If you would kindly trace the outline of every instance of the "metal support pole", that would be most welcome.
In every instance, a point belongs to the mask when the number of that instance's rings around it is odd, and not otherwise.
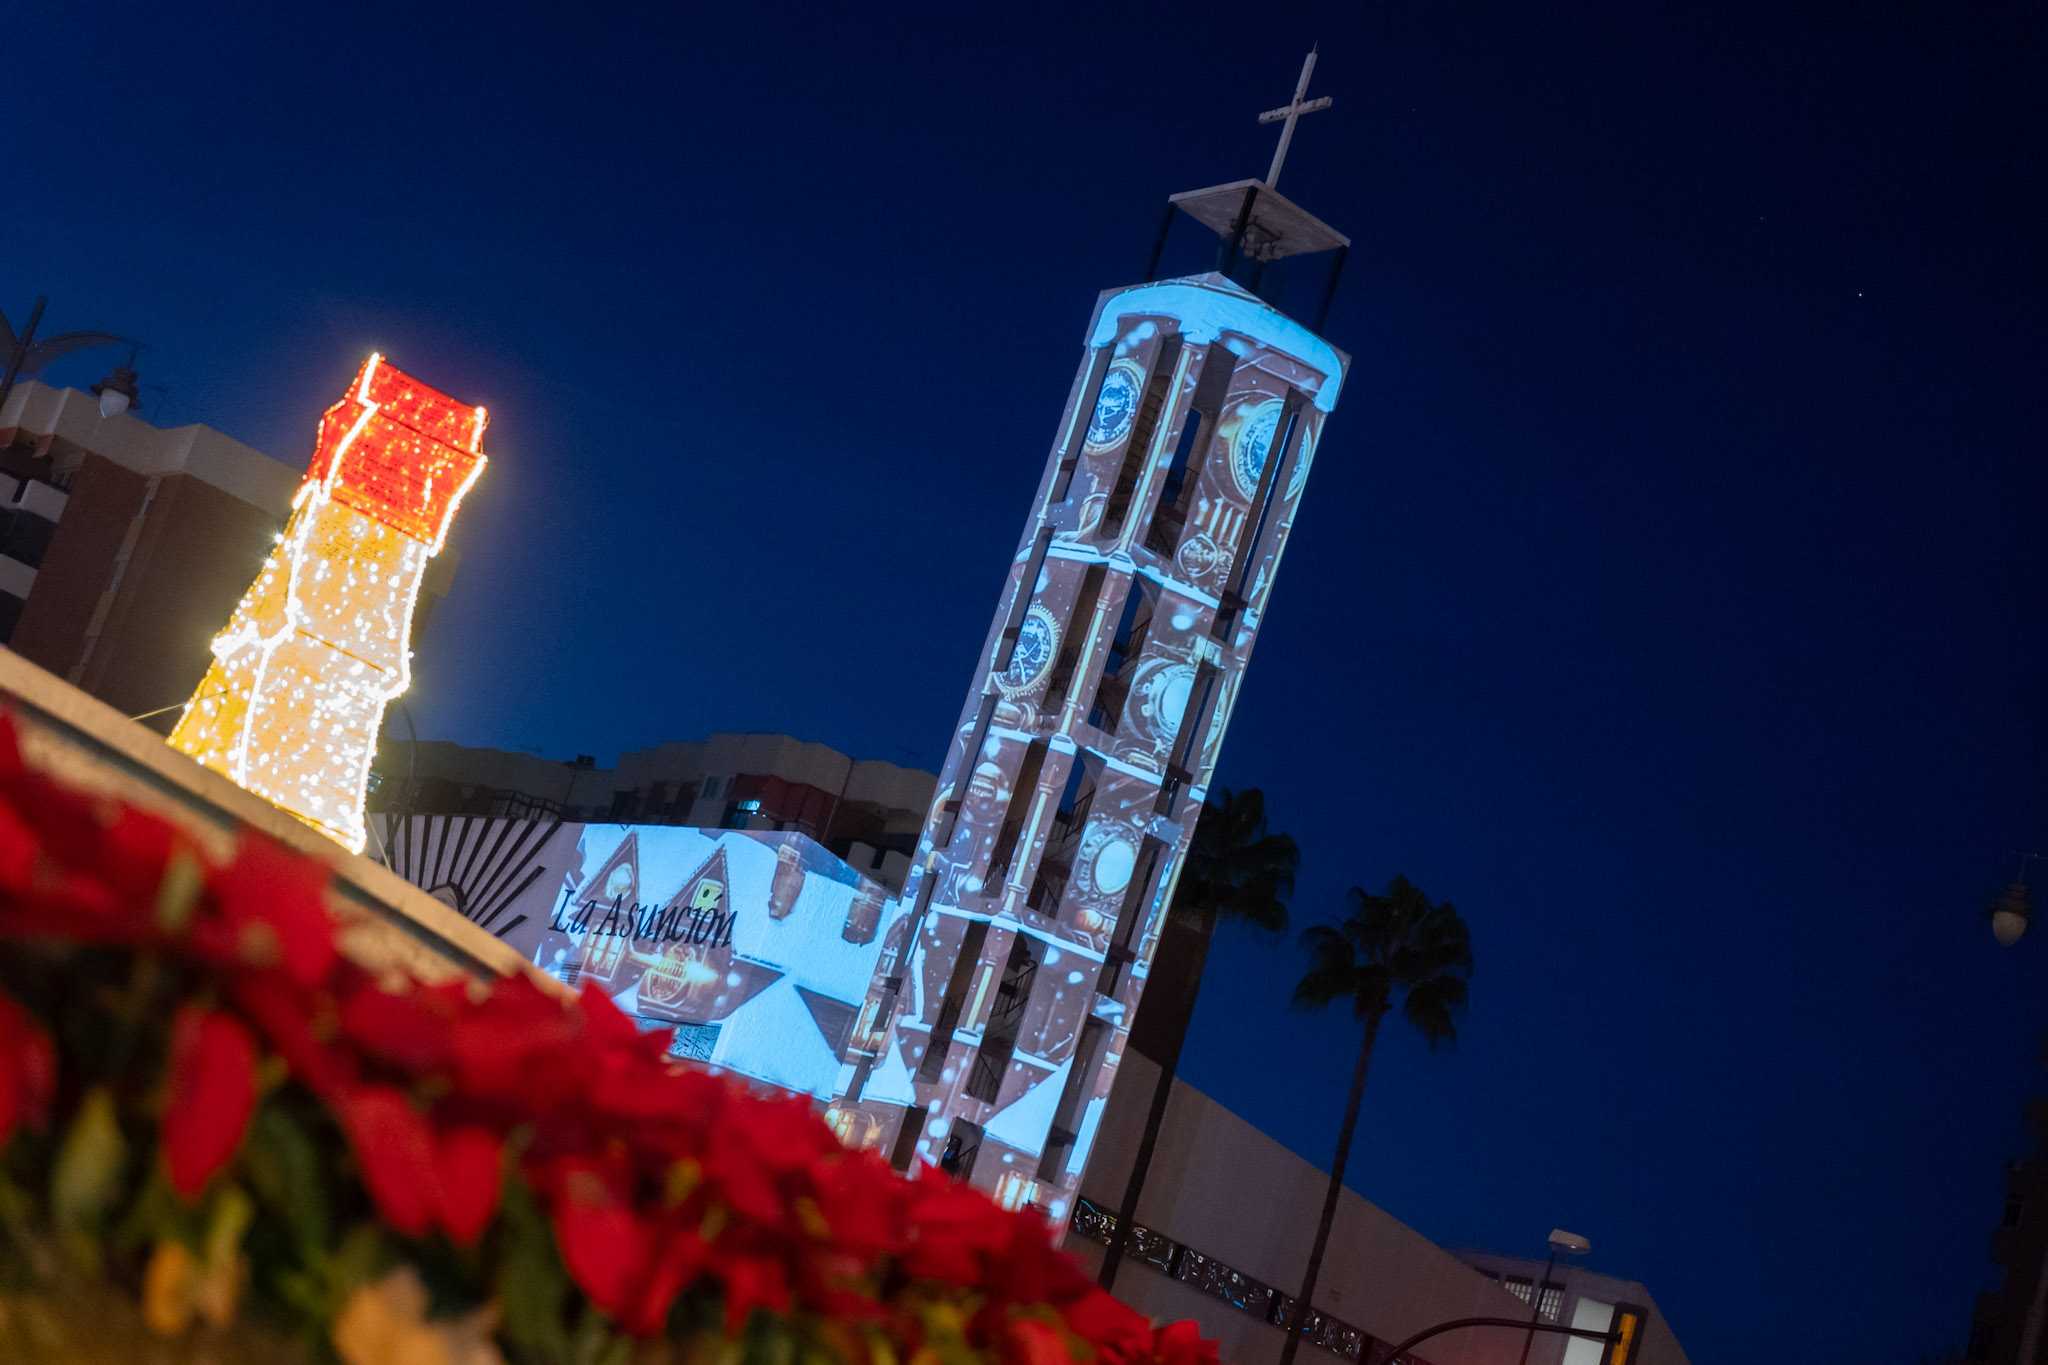
[[[1402,1355],[1426,1340],[1449,1331],[1476,1327],[1525,1328],[1524,1324],[1517,1319],[1480,1317],[1455,1320],[1434,1326],[1412,1336],[1390,1349],[1383,1358],[1390,1365],[1396,1365]],[[1532,1333],[1539,1331],[1598,1341],[1611,1348],[1619,1339],[1619,1329],[1611,1328],[1605,1332],[1548,1324],[1529,1324],[1525,1329]]]
[[[1348,246],[1340,246],[1336,252],[1312,329],[1316,333],[1321,334],[1332,304],[1348,251]]]
[[[1155,239],[1143,278],[1144,282],[1151,283],[1157,276],[1157,272],[1175,215],[1178,211],[1177,206],[1169,202]]]
[[[1555,1266],[1557,1258],[1557,1248],[1553,1245],[1542,1276],[1532,1288],[1531,1300],[1532,1311],[1520,1358],[1520,1365],[1526,1365],[1540,1316],[1543,1291]],[[1560,1307],[1563,1300],[1560,1293]]]
[[[0,408],[4,408],[32,346],[34,336],[47,303],[47,297],[38,297],[25,327],[17,342],[6,369],[4,379],[0,381]]]
[[[1232,234],[1219,260],[1219,272],[1227,277],[1235,267],[1241,248],[1243,239],[1248,228],[1259,187],[1255,183],[1247,188],[1242,206],[1234,225]]]

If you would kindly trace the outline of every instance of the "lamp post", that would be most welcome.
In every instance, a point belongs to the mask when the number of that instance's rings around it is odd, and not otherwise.
[[[2021,938],[2027,929],[2031,913],[2026,877],[2028,861],[2044,856],[2037,853],[2022,853],[2018,877],[1996,899],[1986,913],[1994,936],[2001,946],[2011,946]],[[2035,1358],[2044,1323],[2048,1318],[2048,1256],[2044,1258],[2023,1324],[2018,1360],[2030,1361]]]
[[[2021,861],[2018,876],[1997,898],[1987,912],[1994,937],[2002,946],[2011,946],[2024,934],[2029,922],[2031,910],[2026,881],[2027,864],[2031,860],[2040,859],[2043,855],[2036,853],[2020,853]]]
[[[93,346],[121,343],[129,340],[111,333],[81,331],[68,333],[38,341],[36,336],[48,299],[38,297],[24,328],[18,335],[4,315],[0,313],[0,345],[6,348],[5,376],[0,378],[0,406],[4,406],[19,377],[25,374],[32,376],[49,362],[72,351]]]
[[[1423,1341],[1448,1332],[1473,1328],[1511,1328],[1525,1326],[1518,1319],[1504,1318],[1474,1317],[1441,1323],[1417,1333],[1392,1347],[1383,1358],[1392,1365],[1398,1365],[1407,1352]],[[1579,1339],[1598,1341],[1611,1348],[1620,1342],[1622,1334],[1618,1325],[1604,1332],[1547,1324],[1531,1324],[1524,1329],[1532,1335],[1537,1332],[1560,1334]]]
[[[140,349],[144,349],[144,343],[131,341],[129,355],[126,362],[115,367],[111,373],[90,389],[98,399],[99,410],[103,418],[110,418],[123,412],[137,410],[139,406],[138,376],[134,367]]]
[[[1548,1237],[1549,1253],[1543,1274],[1532,1288],[1531,1299],[1532,1310],[1519,1365],[1526,1365],[1541,1314],[1544,1289],[1556,1265],[1559,1255],[1583,1255],[1590,1251],[1590,1243],[1586,1238],[1555,1228]],[[1564,1297],[1560,1291],[1560,1316]]]

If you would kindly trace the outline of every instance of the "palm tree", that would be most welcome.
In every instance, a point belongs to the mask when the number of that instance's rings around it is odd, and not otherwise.
[[[1276,939],[1288,928],[1286,901],[1292,892],[1301,855],[1292,837],[1267,831],[1261,790],[1213,789],[1199,817],[1154,958],[1132,1037],[1161,1068],[1127,1188],[1098,1278],[1105,1289],[1114,1283],[1172,1090],[1184,1036],[1193,1014],[1212,931],[1220,918],[1243,923]]]
[[[1293,1365],[1327,1245],[1351,1147],[1372,1051],[1381,1022],[1395,1004],[1432,1048],[1456,1039],[1455,1017],[1468,1000],[1467,980],[1473,967],[1468,928],[1450,903],[1436,904],[1403,877],[1396,876],[1382,896],[1351,888],[1348,913],[1339,924],[1310,926],[1301,940],[1311,959],[1310,969],[1295,988],[1292,1003],[1298,1010],[1315,1011],[1345,999],[1365,1028],[1322,1209],[1301,1290],[1293,1306],[1279,1365]]]

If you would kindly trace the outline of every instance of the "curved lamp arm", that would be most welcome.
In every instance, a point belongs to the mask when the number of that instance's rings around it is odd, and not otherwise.
[[[1475,1317],[1441,1323],[1411,1337],[1391,1349],[1383,1359],[1393,1363],[1415,1346],[1433,1337],[1454,1330],[1475,1327],[1503,1327],[1525,1332],[1530,1331],[1564,1334],[1598,1341],[1611,1346],[1618,1337],[1614,1330],[1599,1332],[1588,1329],[1541,1323],[1532,1324],[1518,1319],[1487,1317]]]

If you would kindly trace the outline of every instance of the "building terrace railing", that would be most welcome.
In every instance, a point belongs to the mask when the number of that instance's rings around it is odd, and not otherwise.
[[[1293,1311],[1294,1298],[1142,1224],[1133,1224],[1126,1251],[1127,1257],[1221,1300],[1284,1331]],[[1305,1342],[1366,1365],[1427,1365],[1423,1360],[1409,1355],[1396,1362],[1385,1354],[1387,1345],[1363,1330],[1323,1313],[1310,1311],[1302,1329]],[[1116,1230],[1116,1213],[1083,1197],[1077,1199],[1071,1222],[1073,1232],[1084,1238],[1107,1246]]]

